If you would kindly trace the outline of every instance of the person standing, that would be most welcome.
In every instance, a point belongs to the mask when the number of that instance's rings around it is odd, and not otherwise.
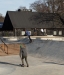
[[[22,65],[20,66],[24,67],[25,66],[24,63],[24,58],[27,65],[28,68],[29,66],[27,59],[27,52],[26,47],[24,43],[23,42],[20,46],[20,56],[22,63]]]

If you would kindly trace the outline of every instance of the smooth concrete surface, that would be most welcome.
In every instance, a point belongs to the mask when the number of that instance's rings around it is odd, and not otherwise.
[[[41,37],[37,37],[35,40],[34,38],[32,43],[28,43],[29,39],[25,37],[26,38],[21,38],[20,40],[19,37],[17,41],[12,41],[12,42],[5,39],[3,41],[6,43],[12,43],[10,44],[15,43],[25,43],[28,48],[28,59],[29,67],[22,67],[18,64],[21,64],[21,61],[19,55],[4,56],[0,56],[0,75],[63,75],[64,73],[64,41],[58,41],[48,40],[48,37],[47,40],[41,39]],[[64,40],[64,37],[60,37],[63,38]],[[58,39],[57,36],[56,39]],[[26,63],[25,64],[26,66]]]
[[[52,62],[53,61],[49,62],[47,59],[46,61],[44,57],[44,59],[30,56],[30,54],[28,57],[29,67],[20,67],[19,63],[20,65],[21,63],[21,61],[19,55],[12,55],[10,56],[4,56],[0,57],[0,75],[63,75],[64,73],[64,64],[60,64]],[[26,64],[26,63],[25,62],[25,64]]]

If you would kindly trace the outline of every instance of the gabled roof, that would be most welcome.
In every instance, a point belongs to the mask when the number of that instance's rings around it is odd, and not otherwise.
[[[64,28],[64,21],[63,21],[60,19],[60,16],[58,14],[55,13],[38,13],[38,12],[21,11],[19,12],[19,11],[8,11],[5,18],[5,17],[4,24],[3,24],[3,27],[7,27],[8,26],[9,27],[9,25],[12,25],[12,28]],[[8,25],[6,26],[6,25]],[[54,21],[54,22],[53,22]],[[11,24],[10,23],[11,23]],[[5,26],[4,26],[5,25]]]

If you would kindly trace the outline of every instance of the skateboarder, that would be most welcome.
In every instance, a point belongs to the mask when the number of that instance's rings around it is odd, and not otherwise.
[[[22,63],[22,65],[20,66],[24,67],[25,66],[24,63],[24,58],[27,65],[27,67],[29,67],[27,59],[27,54],[26,47],[24,43],[23,42],[20,46],[20,56]]]
[[[30,32],[29,31],[25,31],[25,35],[27,35],[30,41],[29,41],[31,44],[32,40],[30,37]]]

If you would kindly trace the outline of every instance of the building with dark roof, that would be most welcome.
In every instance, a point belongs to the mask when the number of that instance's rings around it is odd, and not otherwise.
[[[34,33],[34,28],[36,28],[38,33],[37,35],[41,35],[41,33],[40,29],[46,29],[46,34],[49,35],[64,35],[64,21],[59,14],[55,13],[41,13],[37,12],[25,11],[7,11],[4,21],[2,29],[4,30],[2,31],[13,31],[14,35],[22,35],[22,31],[27,30],[31,31],[31,35],[35,34]]]

